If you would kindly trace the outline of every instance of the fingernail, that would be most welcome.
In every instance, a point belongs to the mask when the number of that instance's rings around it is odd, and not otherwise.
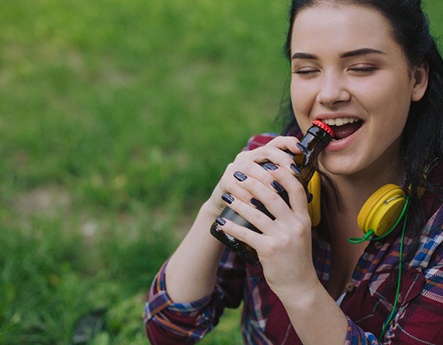
[[[235,200],[234,199],[230,194],[226,193],[222,195],[222,198],[226,203],[231,204],[233,204],[231,203]]]
[[[264,205],[258,200],[254,198],[251,198],[250,203],[254,206],[259,209],[264,207]]]
[[[267,170],[274,171],[278,169],[278,166],[271,162],[267,162],[262,165],[265,170]]]
[[[239,171],[238,171],[234,173],[234,177],[239,181],[242,182],[246,180],[247,178],[247,176],[241,172]]]
[[[297,176],[301,174],[301,172],[299,168],[294,164],[291,164],[290,167],[291,169]]]
[[[285,190],[281,185],[281,184],[274,180],[272,183],[273,188],[279,193],[281,193],[285,191]]]
[[[216,218],[216,223],[220,225],[220,226],[224,226],[226,223],[226,222],[223,218],[219,217]]]

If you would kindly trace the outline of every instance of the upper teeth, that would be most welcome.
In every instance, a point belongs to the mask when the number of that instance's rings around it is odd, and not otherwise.
[[[326,119],[322,120],[324,123],[330,126],[341,126],[346,124],[351,123],[358,121],[357,119],[353,118],[338,118],[336,119]]]

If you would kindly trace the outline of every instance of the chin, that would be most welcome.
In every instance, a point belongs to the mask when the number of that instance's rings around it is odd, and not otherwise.
[[[322,159],[319,163],[319,167],[320,171],[329,174],[339,176],[351,176],[357,174],[362,170],[358,165],[355,159],[349,158],[336,158],[332,159],[325,158],[327,159]]]

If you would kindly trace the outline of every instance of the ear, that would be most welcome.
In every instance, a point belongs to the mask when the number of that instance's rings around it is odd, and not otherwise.
[[[427,89],[428,81],[429,67],[427,62],[425,62],[420,65],[414,68],[412,75],[413,86],[411,94],[411,101],[416,102],[420,101],[424,95]]]

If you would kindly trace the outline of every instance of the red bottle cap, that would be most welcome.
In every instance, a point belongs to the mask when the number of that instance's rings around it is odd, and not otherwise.
[[[332,138],[334,137],[334,133],[332,129],[329,126],[322,122],[318,120],[314,120],[316,121],[313,121],[313,125],[314,125],[322,129],[329,134]]]

